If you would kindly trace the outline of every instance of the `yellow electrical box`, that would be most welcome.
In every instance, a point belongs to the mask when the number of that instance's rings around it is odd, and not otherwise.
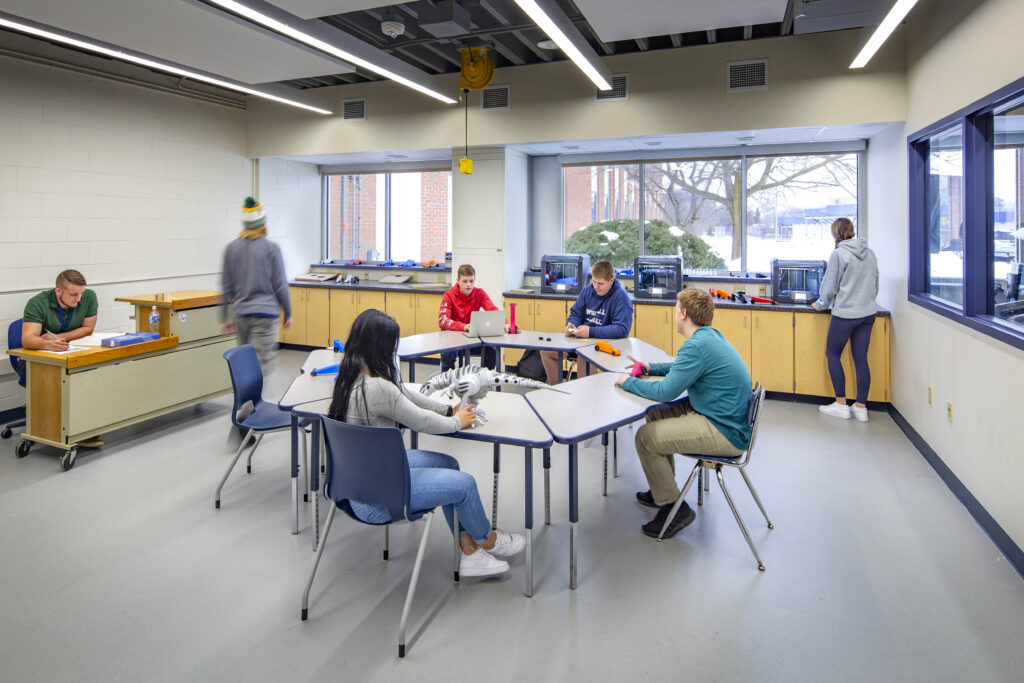
[[[459,161],[459,170],[461,174],[469,175],[473,173],[473,163],[471,159],[463,157]]]

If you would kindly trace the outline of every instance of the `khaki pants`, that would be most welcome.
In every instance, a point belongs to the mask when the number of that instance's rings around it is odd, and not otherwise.
[[[735,447],[707,418],[693,410],[687,401],[679,405],[653,412],[647,418],[647,423],[636,432],[635,443],[638,455],[648,481],[654,502],[661,507],[674,502],[680,492],[675,479],[674,457],[675,453],[712,455],[730,457],[741,455],[744,451]]]
[[[272,371],[276,355],[279,347],[278,340],[278,334],[279,318],[272,318],[248,316],[239,316],[235,318],[236,331],[239,345],[252,344],[258,356],[263,375],[267,376]]]

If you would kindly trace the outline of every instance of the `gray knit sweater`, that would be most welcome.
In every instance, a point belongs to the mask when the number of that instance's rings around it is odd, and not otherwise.
[[[392,427],[399,425],[407,427],[414,431],[435,434],[444,434],[459,431],[461,424],[457,416],[447,417],[449,406],[422,394],[401,388],[382,378],[362,375],[353,385],[345,421],[352,424]]]
[[[278,246],[265,237],[254,239],[238,238],[229,243],[224,253],[222,279],[223,298],[226,312],[229,303],[233,302],[235,316],[279,317],[279,310],[283,310],[285,318],[291,317],[291,308],[288,288],[281,251]]]
[[[830,308],[834,316],[847,319],[855,319],[877,314],[876,298],[879,287],[879,276],[876,256],[863,239],[848,239],[840,243],[830,256],[820,292],[820,299],[813,305],[818,311]]]

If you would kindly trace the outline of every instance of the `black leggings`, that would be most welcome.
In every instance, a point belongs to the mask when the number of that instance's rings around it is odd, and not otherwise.
[[[875,315],[854,319],[839,318],[833,315],[827,334],[826,355],[830,375],[836,397],[846,397],[846,380],[841,361],[841,353],[849,340],[856,373],[857,386],[856,403],[866,404],[870,383],[870,372],[867,355],[872,328],[875,321]]]

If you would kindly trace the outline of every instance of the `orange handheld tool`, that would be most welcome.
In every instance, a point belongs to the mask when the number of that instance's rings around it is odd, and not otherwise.
[[[721,289],[710,288],[708,293],[713,296],[719,298],[732,300],[734,298],[732,294]]]
[[[621,356],[621,350],[617,349],[607,342],[603,341],[598,341],[595,345],[596,350],[603,352],[608,353],[614,356]]]
[[[425,261],[422,265],[422,267],[431,267],[435,265],[436,265],[436,260],[432,260]]]

